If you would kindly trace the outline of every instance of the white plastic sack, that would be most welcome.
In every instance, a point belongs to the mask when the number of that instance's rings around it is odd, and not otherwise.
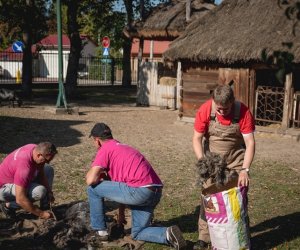
[[[247,209],[247,195],[248,187],[236,187],[236,182],[227,186],[228,190],[220,190],[215,185],[203,190],[202,197],[205,208],[205,214],[207,221],[213,250],[237,250],[250,249],[250,242],[249,223]]]

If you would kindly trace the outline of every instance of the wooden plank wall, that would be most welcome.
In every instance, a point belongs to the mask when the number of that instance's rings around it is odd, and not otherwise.
[[[143,106],[157,106],[166,108],[175,109],[176,105],[176,86],[170,86],[158,84],[158,66],[157,62],[145,62],[141,64],[141,69],[139,75],[139,80],[137,88],[137,104]]]
[[[180,116],[187,117],[195,117],[196,112],[201,105],[202,104],[211,97],[211,92],[215,87],[218,83],[218,70],[208,69],[194,68],[190,68],[186,70],[183,70],[182,75],[182,90],[180,94],[182,97],[181,110],[179,110]]]
[[[233,80],[233,87],[236,100],[238,100],[242,102],[248,106],[253,101],[249,99],[250,95],[250,88],[249,73],[249,69],[243,69],[219,68],[219,81],[217,81],[221,84],[227,84]]]
[[[180,94],[182,98],[181,104],[181,108],[179,111],[179,117],[189,117],[194,118],[197,110],[203,103],[211,97],[211,93],[214,88],[219,84],[227,84],[233,79],[233,86],[236,99],[244,103],[249,106],[252,111],[254,108],[254,94],[255,90],[249,87],[254,87],[254,80],[250,81],[249,73],[249,69],[242,69],[220,68],[202,68],[198,67],[196,68],[188,68],[182,71],[182,90]]]

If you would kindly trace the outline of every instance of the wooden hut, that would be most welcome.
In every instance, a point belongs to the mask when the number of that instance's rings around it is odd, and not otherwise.
[[[142,38],[150,40],[150,39],[155,40],[173,41],[176,38],[184,31],[188,24],[195,20],[204,16],[207,12],[215,7],[211,0],[190,0],[190,6],[186,5],[188,1],[184,0],[174,0],[161,4],[154,8],[147,18],[143,21],[135,21],[131,26],[124,29],[124,33],[129,37]]]
[[[184,0],[173,0],[166,3],[158,5],[149,15],[144,21],[136,21],[129,27],[125,28],[124,32],[128,37],[140,39],[138,70],[139,74],[137,102],[138,105],[148,105],[161,106],[172,109],[176,108],[176,69],[170,69],[163,64],[162,58],[154,58],[154,41],[172,41],[184,32],[185,28],[193,21],[204,16],[209,11],[215,7],[211,0],[192,0],[188,1]],[[144,55],[144,41],[150,42],[150,52],[145,61]],[[186,3],[190,1],[190,5]]]
[[[215,8],[202,18],[196,20],[190,24],[182,35],[172,42],[170,47],[164,54],[165,60],[180,61],[180,80],[178,85],[179,116],[184,120],[190,120],[194,118],[196,111],[203,102],[209,98],[212,90],[217,84],[224,84],[232,82],[236,97],[250,107],[254,114],[258,125],[280,124],[284,129],[291,126],[300,127],[300,73],[299,69],[300,57],[300,29],[296,30],[295,20],[286,16],[288,5],[280,6],[276,0],[225,0],[222,4]],[[283,83],[277,76],[284,73]],[[287,66],[282,69],[279,64]]]

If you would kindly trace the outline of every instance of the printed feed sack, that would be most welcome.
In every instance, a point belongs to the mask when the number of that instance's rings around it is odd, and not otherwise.
[[[221,189],[214,185],[202,191],[202,198],[205,209],[205,214],[207,221],[213,250],[235,250],[250,249],[250,238],[248,217],[247,210],[247,195],[248,187],[237,187],[236,182],[237,181],[230,183]]]

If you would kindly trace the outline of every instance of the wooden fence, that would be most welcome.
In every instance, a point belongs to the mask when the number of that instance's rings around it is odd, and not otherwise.
[[[158,79],[158,62],[143,62],[140,67],[139,78],[137,86],[137,104],[143,106],[157,106],[170,109],[176,109],[176,78],[167,77],[163,77]]]

